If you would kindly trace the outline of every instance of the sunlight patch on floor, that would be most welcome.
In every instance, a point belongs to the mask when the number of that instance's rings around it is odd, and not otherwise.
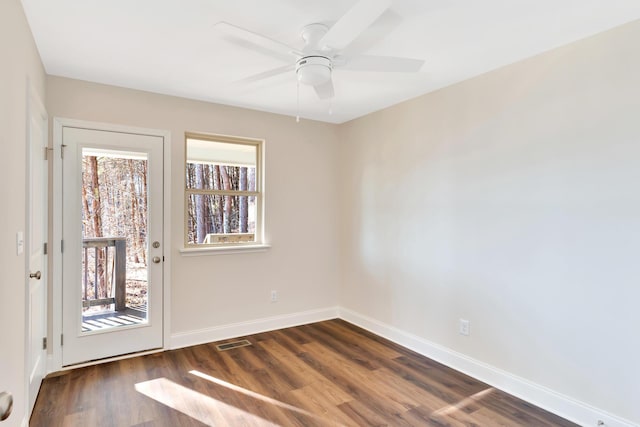
[[[189,373],[224,387],[264,402],[287,410],[296,412],[308,417],[320,419],[322,419],[316,415],[292,405],[280,401],[244,388],[236,385],[200,372],[196,370],[191,370]]]
[[[135,384],[135,389],[142,394],[207,425],[216,426],[247,425],[278,426],[255,415],[178,384],[166,378],[159,378]]]
[[[472,395],[454,404],[446,406],[433,412],[432,415],[448,415],[461,410],[470,405],[478,402],[492,393],[492,392],[496,390],[492,387],[486,389]]]

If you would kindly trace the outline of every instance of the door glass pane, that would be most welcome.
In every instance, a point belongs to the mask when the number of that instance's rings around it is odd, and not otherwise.
[[[148,323],[148,261],[147,256],[148,190],[148,159],[146,153],[129,152],[90,148],[84,148],[82,154],[82,273],[80,294],[82,303],[82,332],[91,332],[126,326]]]

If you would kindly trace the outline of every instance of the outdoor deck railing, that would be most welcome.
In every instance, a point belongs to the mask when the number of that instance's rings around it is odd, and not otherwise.
[[[102,237],[83,239],[83,303],[83,307],[115,304],[115,311],[125,310],[126,306],[126,237]],[[102,279],[106,287],[107,294],[99,298],[99,284]],[[99,278],[100,272],[104,275],[104,279]],[[88,293],[89,288],[94,292]],[[109,257],[110,251],[113,255]],[[109,250],[112,246],[113,250]]]

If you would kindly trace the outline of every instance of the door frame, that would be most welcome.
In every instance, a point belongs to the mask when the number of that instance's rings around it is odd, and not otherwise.
[[[53,117],[53,191],[52,204],[53,216],[52,237],[50,246],[53,250],[52,288],[51,299],[52,315],[50,319],[52,327],[52,335],[50,339],[52,350],[48,372],[52,372],[75,368],[80,366],[89,365],[166,350],[170,342],[171,260],[171,133],[167,130],[153,129],[65,118]],[[71,127],[95,130],[149,135],[163,138],[163,234],[164,260],[162,264],[163,272],[163,345],[161,349],[138,353],[132,355],[118,356],[88,363],[63,367],[62,362],[62,302],[63,264],[62,253],[63,245],[70,242],[62,243],[63,221],[62,215],[63,197],[63,188],[62,184],[63,168],[62,158],[64,154],[63,143],[63,127]]]

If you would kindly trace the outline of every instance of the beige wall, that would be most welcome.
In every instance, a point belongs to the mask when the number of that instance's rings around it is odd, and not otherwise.
[[[337,237],[337,209],[335,197],[337,161],[336,156],[337,144],[334,125],[308,121],[297,122],[290,117],[247,110],[56,77],[47,77],[47,108],[51,117],[61,117],[167,130],[171,132],[171,169],[172,225],[171,269],[172,273],[171,324],[172,333],[182,333],[239,322],[336,306],[338,275],[335,248]],[[266,229],[267,242],[273,246],[268,252],[186,257],[177,252],[183,244],[184,135],[186,131],[206,132],[265,139],[266,184],[265,195]],[[269,303],[271,289],[279,290],[279,303]]]
[[[342,201],[342,306],[619,416],[640,424],[640,341],[638,337],[640,290],[640,100],[640,22],[634,23],[347,123],[340,128]],[[471,336],[464,337],[458,334],[458,318],[471,320]]]
[[[0,312],[1,337],[0,342],[0,391],[8,390],[14,394],[14,412],[2,426],[20,426],[25,413],[26,398],[25,379],[25,255],[16,256],[16,232],[25,230],[26,150],[26,107],[27,85],[28,80],[44,102],[45,75],[19,0],[2,0],[0,4],[0,175],[2,183],[0,219]]]

